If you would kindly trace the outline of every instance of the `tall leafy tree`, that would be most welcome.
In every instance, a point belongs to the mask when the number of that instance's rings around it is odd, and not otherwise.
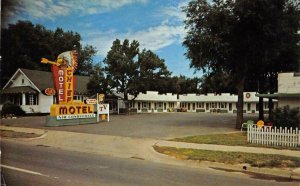
[[[110,92],[109,81],[110,81],[109,77],[105,76],[104,72],[104,68],[101,67],[100,63],[93,65],[92,69],[90,71],[90,80],[87,85],[87,89],[90,95],[95,95],[93,94],[101,93],[105,94]]]
[[[105,70],[107,75],[111,81],[109,81],[109,86],[114,89],[118,92],[123,93],[123,98],[128,108],[129,101],[134,100],[140,92],[144,92],[148,90],[156,90],[162,92],[161,87],[166,87],[165,84],[171,73],[168,71],[163,59],[159,58],[156,54],[149,50],[143,49],[140,53],[138,41],[133,40],[131,43],[127,38],[122,42],[117,38],[113,43],[111,49],[108,53],[104,61],[105,65]],[[133,96],[132,99],[129,99],[129,94]]]
[[[139,84],[138,83],[138,74],[139,76],[138,68],[138,64],[137,59],[139,51],[139,43],[135,40],[131,42],[127,39],[124,40],[122,44],[118,38],[113,43],[111,49],[108,53],[104,61],[106,65],[106,71],[108,75],[112,79],[111,84],[112,88],[116,89],[117,92],[123,92],[123,97],[125,102],[128,103],[128,94],[137,95],[139,91],[138,88]]]
[[[159,58],[156,54],[149,50],[144,49],[143,51],[139,53],[138,57],[139,73],[139,81],[140,81],[139,85],[139,89],[141,92],[145,92],[148,90],[156,90],[160,92],[161,92],[162,87],[164,87],[163,83],[171,74],[168,70],[165,64],[163,59]]]
[[[25,68],[39,70],[50,70],[50,66],[44,65],[40,63],[40,59],[43,57],[47,58],[51,60],[56,60],[57,55],[65,51],[76,49],[79,53],[78,60],[78,68],[76,74],[87,75],[92,67],[92,61],[96,51],[94,47],[88,45],[84,47],[80,44],[81,38],[78,33],[70,31],[65,32],[60,28],[58,28],[54,31],[46,29],[45,27],[39,24],[35,25],[28,21],[19,21],[15,24],[11,24],[6,28],[1,28],[1,54],[2,58],[1,63],[1,74],[2,86],[6,83],[15,71],[19,68]]]
[[[229,0],[225,1],[221,0],[213,0],[211,4],[204,0],[195,0],[190,2],[184,10],[187,16],[185,23],[188,30],[187,36],[185,38],[184,44],[188,49],[187,56],[191,61],[191,67],[198,69],[203,69],[208,75],[208,72],[225,71],[232,77],[233,82],[236,86],[238,94],[237,113],[236,128],[240,128],[243,118],[243,92],[245,88],[245,83],[253,78],[259,81],[258,77],[263,80],[271,70],[277,72],[283,69],[282,65],[286,67],[296,61],[290,61],[286,64],[277,60],[279,56],[284,55],[287,53],[292,53],[293,59],[299,59],[293,50],[297,51],[297,44],[299,41],[297,33],[299,29],[299,5],[296,1],[284,0],[276,0],[272,1],[264,0],[243,0],[235,1]],[[286,39],[286,42],[279,42],[282,38]],[[271,61],[277,61],[276,65]],[[290,46],[288,48],[284,47],[286,45]],[[274,69],[273,65],[277,66]]]

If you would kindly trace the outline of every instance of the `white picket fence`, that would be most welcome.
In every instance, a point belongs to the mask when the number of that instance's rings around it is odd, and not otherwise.
[[[282,127],[278,128],[274,127],[267,127],[257,128],[254,124],[252,127],[248,127],[247,130],[247,141],[250,143],[260,144],[264,145],[283,146],[295,147],[300,146],[300,133],[298,129],[299,128],[297,128],[293,130],[292,128],[288,129],[287,127],[283,128]]]

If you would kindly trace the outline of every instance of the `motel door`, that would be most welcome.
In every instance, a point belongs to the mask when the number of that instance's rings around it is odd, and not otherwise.
[[[138,102],[138,110],[142,110],[140,108],[140,102]]]

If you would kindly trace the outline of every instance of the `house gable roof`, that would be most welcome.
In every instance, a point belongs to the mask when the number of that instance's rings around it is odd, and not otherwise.
[[[34,85],[40,91],[41,91],[47,88],[53,88],[54,86],[52,75],[52,73],[51,72],[35,70],[23,69],[18,69],[16,73],[15,72],[14,77],[17,73],[19,71],[25,75]],[[75,89],[75,93],[80,94],[85,94],[89,91],[87,91],[87,86],[86,86],[89,81],[89,77],[87,76],[75,76],[76,78]],[[7,86],[8,84],[3,89],[8,88]]]

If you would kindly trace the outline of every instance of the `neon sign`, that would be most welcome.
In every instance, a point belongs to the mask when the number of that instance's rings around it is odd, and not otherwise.
[[[52,72],[54,83],[55,90],[56,92],[56,96],[58,104],[51,105],[50,112],[50,116],[57,116],[57,119],[73,119],[84,118],[95,117],[94,110],[94,106],[92,105],[85,104],[82,102],[73,102],[74,91],[75,87],[75,78],[73,74],[77,66],[77,51],[68,51],[62,53],[58,56],[57,61],[50,61],[46,58],[42,58],[41,62],[47,64],[52,64]]]

